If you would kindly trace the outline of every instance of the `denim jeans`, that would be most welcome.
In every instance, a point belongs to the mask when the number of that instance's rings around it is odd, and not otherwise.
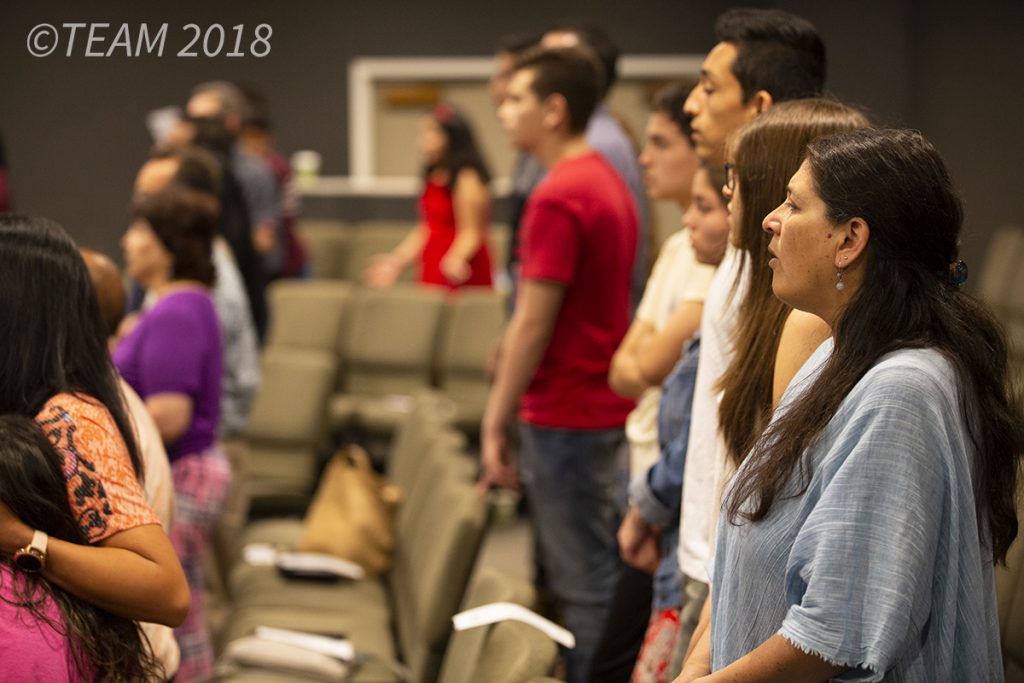
[[[620,570],[616,532],[620,521],[614,495],[618,470],[624,464],[618,451],[624,440],[624,429],[596,430],[554,429],[521,423],[521,475],[533,510],[533,525],[541,550],[541,562],[552,593],[566,626],[576,637],[576,648],[567,653],[569,683],[584,683],[589,680],[591,664],[600,641]]]

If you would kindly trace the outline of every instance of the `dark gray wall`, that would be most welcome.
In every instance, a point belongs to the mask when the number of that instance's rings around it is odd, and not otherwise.
[[[124,0],[86,2],[5,2],[0,11],[0,126],[6,142],[15,203],[19,210],[47,215],[64,224],[79,240],[112,252],[125,223],[125,207],[132,178],[148,147],[143,115],[155,107],[183,101],[193,83],[214,78],[245,80],[268,90],[283,151],[314,147],[324,153],[324,174],[347,173],[346,65],[354,56],[438,54],[485,55],[504,31],[537,28],[569,17],[602,21],[628,53],[704,52],[711,46],[713,17],[732,4],[723,2],[572,0],[525,0],[497,3],[478,0],[299,2],[252,0],[244,3],[183,0],[162,5]],[[1024,136],[1019,123],[1024,97],[1020,73],[1024,60],[1024,13],[1017,3],[979,3],[912,0],[870,0],[863,2],[794,0],[752,5],[787,8],[816,22],[830,51],[830,90],[844,100],[865,106],[880,122],[917,127],[931,137],[945,154],[967,200],[970,231],[965,239],[965,254],[976,264],[992,229],[1007,222],[1024,222],[1024,198],[1013,170],[1024,157]],[[169,25],[168,54],[185,45],[184,23],[272,25],[271,53],[267,58],[85,57],[80,46],[72,56],[31,57],[25,45],[29,29],[42,22],[58,25],[68,21]]]

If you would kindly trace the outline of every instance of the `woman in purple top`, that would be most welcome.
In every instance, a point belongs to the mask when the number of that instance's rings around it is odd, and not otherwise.
[[[160,431],[170,457],[175,489],[175,515],[170,535],[192,590],[192,611],[175,633],[181,650],[181,664],[175,680],[187,681],[202,679],[212,674],[213,655],[203,609],[203,556],[224,505],[230,482],[230,469],[217,441],[223,358],[218,320],[209,289],[215,279],[210,249],[216,229],[217,206],[203,196],[173,186],[160,193],[142,197],[135,206],[134,219],[122,241],[128,273],[158,298],[155,304],[138,318],[114,351],[114,362],[124,378],[142,396]]]

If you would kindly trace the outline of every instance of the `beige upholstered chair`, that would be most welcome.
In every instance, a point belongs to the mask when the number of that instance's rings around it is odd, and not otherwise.
[[[411,395],[430,387],[434,350],[445,299],[445,293],[439,289],[412,285],[397,285],[386,289],[362,288],[354,299],[346,333],[341,340],[341,355],[343,367],[342,390],[331,399],[330,416],[332,429],[339,430],[352,427],[376,434],[391,434],[412,406]]]
[[[270,327],[267,340],[267,347],[282,348],[314,349],[336,354],[343,327],[343,322],[353,296],[353,287],[348,283],[335,280],[280,280],[271,284],[268,290],[270,309]]]
[[[308,501],[314,484],[317,450],[326,434],[325,406],[337,373],[337,360],[333,353],[306,349],[283,349],[267,348],[262,355],[262,383],[253,405],[248,426],[244,436],[249,445],[247,471],[252,510],[257,513],[302,511]]]
[[[981,271],[978,293],[988,304],[1004,326],[1010,346],[1012,366],[1018,383],[1024,383],[1024,269],[1021,265],[1024,261],[1024,226],[1006,226],[997,231],[990,242]]]
[[[297,232],[305,248],[313,277],[320,279],[340,279],[344,277],[349,258],[351,225],[343,221],[323,219],[300,219],[297,226]]]
[[[490,386],[486,365],[492,348],[500,335],[505,322],[505,295],[489,288],[466,288],[450,297],[441,330],[436,363],[438,388],[443,395],[453,401],[456,407],[455,426],[472,435],[478,433]]]
[[[404,221],[365,221],[354,225],[351,231],[351,241],[344,268],[345,278],[355,282],[361,282],[365,270],[369,265],[373,256],[390,251],[416,226],[416,222]],[[415,263],[404,271],[400,280],[408,282],[416,279],[418,271]]]
[[[439,683],[474,683],[484,679],[478,678],[477,671],[483,664],[482,660],[494,626],[485,626],[454,633],[444,657]],[[535,600],[535,591],[529,583],[511,577],[491,568],[481,567],[474,578],[460,609],[464,610],[496,602],[509,602],[533,608]]]
[[[557,646],[546,634],[531,626],[515,621],[497,623],[490,631],[472,680],[493,683],[526,683],[537,677],[550,673],[557,656]]]

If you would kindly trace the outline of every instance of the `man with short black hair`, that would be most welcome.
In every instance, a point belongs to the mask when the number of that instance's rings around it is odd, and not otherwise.
[[[708,54],[702,65],[700,80],[685,103],[684,111],[692,117],[693,138],[698,155],[712,164],[725,164],[725,142],[731,133],[776,102],[820,96],[824,87],[827,64],[825,47],[816,29],[809,21],[783,11],[741,8],[727,11],[716,20],[715,31],[718,42]]]
[[[606,381],[611,359],[629,324],[630,274],[637,233],[636,212],[627,187],[613,167],[587,144],[584,132],[600,96],[599,70],[591,55],[578,47],[529,52],[517,62],[498,115],[514,146],[533,154],[549,171],[531,195],[525,210],[521,242],[522,276],[518,300],[504,338],[498,368],[481,429],[482,485],[517,486],[520,470],[506,452],[507,433],[519,406],[522,480],[533,506],[534,528],[542,549],[541,561],[556,603],[578,644],[567,654],[569,682],[585,683],[619,572],[616,524],[618,518],[613,492],[624,423],[633,402],[614,395]]]

